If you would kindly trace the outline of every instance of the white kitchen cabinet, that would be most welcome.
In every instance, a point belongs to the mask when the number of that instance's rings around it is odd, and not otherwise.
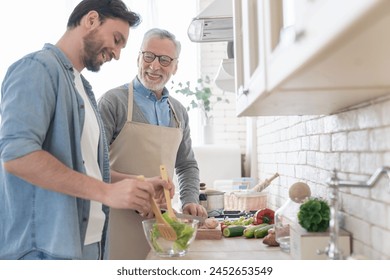
[[[255,0],[233,0],[234,36],[234,50],[235,72],[235,89],[237,97],[236,102],[238,115],[251,115],[251,105],[260,95],[264,93],[266,89],[265,68],[265,59],[264,55],[265,51],[263,28],[263,16],[263,2]]]
[[[265,44],[265,60],[260,64],[263,71],[261,86],[249,88],[247,96],[251,96],[251,101],[246,106],[238,102],[237,114],[241,116],[250,115],[293,115],[330,114],[390,92],[390,35],[388,31],[390,24],[390,1],[382,0],[258,0],[257,6],[263,3],[262,15],[258,12],[257,29],[260,45]],[[242,62],[237,62],[238,58],[235,58],[237,64],[243,64],[242,69],[246,69],[252,58],[244,56]],[[252,79],[258,78],[253,75],[246,84],[256,84]],[[243,36],[242,46],[247,39]],[[236,73],[238,82],[241,74]]]

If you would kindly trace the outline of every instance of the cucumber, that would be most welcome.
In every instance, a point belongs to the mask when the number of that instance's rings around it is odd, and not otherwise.
[[[239,226],[228,226],[223,229],[223,236],[227,237],[231,237],[242,236],[244,231],[247,228],[244,226],[237,225]]]
[[[254,238],[254,234],[255,230],[263,227],[269,225],[264,223],[265,224],[262,224],[254,226],[250,226],[245,229],[243,235],[247,238]]]
[[[272,228],[274,226],[272,225],[268,225],[264,226],[255,230],[254,233],[254,237],[257,238],[263,238],[268,234],[268,230]]]

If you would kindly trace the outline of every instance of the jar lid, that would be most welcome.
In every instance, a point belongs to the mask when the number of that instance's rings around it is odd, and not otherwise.
[[[310,187],[305,183],[301,182],[297,182],[290,186],[289,191],[289,195],[290,199],[297,203],[301,203],[307,198],[311,196],[311,192]]]

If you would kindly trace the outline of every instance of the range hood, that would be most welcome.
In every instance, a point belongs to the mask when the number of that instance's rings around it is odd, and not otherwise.
[[[233,26],[232,5],[232,1],[220,0],[216,0],[208,6],[196,17],[191,22],[187,32],[189,39],[193,42],[214,42],[233,41]]]
[[[215,83],[217,87],[224,91],[231,92],[235,92],[235,78],[234,61],[233,57],[228,59],[223,59],[220,64],[218,72],[215,78]]]

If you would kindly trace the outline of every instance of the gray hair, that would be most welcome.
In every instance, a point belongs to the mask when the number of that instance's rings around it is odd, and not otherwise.
[[[168,39],[174,43],[176,50],[176,56],[179,57],[181,50],[181,44],[177,39],[176,41],[176,36],[170,32],[166,30],[158,28],[152,28],[145,33],[143,38],[142,45],[141,44],[142,48],[146,42],[151,38],[155,37],[159,37],[161,39]]]

